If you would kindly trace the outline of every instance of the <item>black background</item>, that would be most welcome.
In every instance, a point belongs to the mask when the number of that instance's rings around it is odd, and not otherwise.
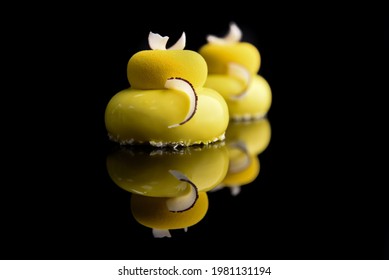
[[[379,14],[380,9],[293,6],[266,7],[260,3],[255,8],[248,4],[212,9],[205,6],[168,3],[141,3],[136,7],[106,6],[96,7],[49,7],[48,13],[28,13],[28,8],[17,14],[11,24],[27,18],[18,29],[7,32],[5,60],[10,63],[4,80],[12,84],[4,91],[3,108],[3,167],[1,230],[0,259],[389,259],[387,197],[383,194],[388,184],[384,177],[387,167],[384,143],[386,111],[380,99],[389,91],[383,82],[387,76],[387,61],[388,37],[387,21]],[[225,191],[209,194],[210,207],[205,218],[186,233],[176,231],[171,239],[153,239],[150,230],[137,223],[130,213],[130,194],[115,186],[107,174],[105,160],[114,145],[108,140],[104,125],[104,112],[106,104],[115,93],[128,86],[125,70],[128,59],[137,51],[145,48],[149,31],[169,37],[174,43],[184,30],[187,36],[186,49],[196,50],[204,43],[207,34],[224,35],[232,20],[243,30],[243,40],[257,45],[262,57],[262,65],[259,72],[270,84],[273,94],[273,103],[268,115],[272,130],[271,144],[260,156],[261,172],[256,182],[245,187],[237,198]]]

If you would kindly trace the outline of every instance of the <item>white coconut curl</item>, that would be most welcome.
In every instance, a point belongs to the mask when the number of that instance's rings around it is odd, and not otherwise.
[[[169,40],[169,36],[162,36],[156,33],[150,32],[149,34],[148,41],[149,45],[152,50],[182,50],[185,48],[186,42],[186,36],[184,31],[181,36],[175,44],[168,48],[166,48],[167,41]]]
[[[213,35],[209,35],[207,36],[207,40],[209,43],[222,44],[226,44],[235,43],[241,41],[242,37],[242,32],[240,28],[233,22],[231,22],[229,26],[229,32],[223,37],[218,37]]]

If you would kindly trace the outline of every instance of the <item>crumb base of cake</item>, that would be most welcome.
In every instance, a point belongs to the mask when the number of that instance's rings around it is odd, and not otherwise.
[[[111,141],[119,143],[121,145],[137,145],[148,144],[154,147],[172,147],[174,148],[179,147],[183,147],[199,145],[208,145],[217,142],[226,140],[225,139],[225,133],[223,133],[219,136],[207,141],[201,140],[196,141],[190,140],[171,141],[155,140],[143,141],[137,140],[133,138],[129,139],[120,139],[120,137],[115,136],[109,133],[108,132],[108,136]]]

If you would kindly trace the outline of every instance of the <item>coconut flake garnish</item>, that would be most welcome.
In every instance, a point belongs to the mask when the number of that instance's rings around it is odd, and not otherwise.
[[[169,36],[162,36],[156,33],[150,32],[149,34],[148,41],[149,45],[152,50],[182,50],[185,48],[186,42],[186,36],[184,31],[181,36],[175,44],[168,48],[166,48],[167,41],[169,40]]]
[[[250,73],[246,68],[241,65],[236,63],[232,62],[228,63],[228,75],[232,76],[238,79],[243,81],[245,86],[243,90],[237,94],[230,96],[231,99],[236,100],[240,99],[247,95],[248,91],[248,88],[251,82],[251,77]]]
[[[182,78],[177,77],[175,78],[170,78],[166,81],[165,86],[166,87],[164,88],[177,90],[186,93],[190,100],[189,110],[188,111],[186,116],[183,121],[177,124],[174,124],[167,127],[170,128],[176,127],[182,125],[191,119],[194,115],[196,111],[197,107],[197,102],[198,98],[196,93],[191,83],[188,81]]]
[[[166,200],[166,204],[169,211],[174,212],[183,212],[188,210],[193,207],[198,198],[198,190],[196,186],[189,178],[179,171],[175,170],[169,170],[170,173],[180,181],[185,182],[189,184],[189,189],[187,193],[181,196],[175,197],[170,198]]]
[[[235,43],[240,41],[242,37],[242,32],[238,26],[233,22],[231,22],[229,26],[229,32],[223,37],[219,37],[212,35],[208,35],[206,39],[207,39],[208,43],[223,44]]]

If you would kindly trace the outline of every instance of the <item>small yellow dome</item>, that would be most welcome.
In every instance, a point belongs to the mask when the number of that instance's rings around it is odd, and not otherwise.
[[[235,42],[237,43],[225,44],[218,44],[208,43],[204,45],[199,49],[199,53],[203,56],[207,63],[208,67],[208,74],[227,74],[228,68],[228,63],[232,63],[231,62],[239,64],[246,68],[250,73],[256,73],[260,70],[261,59],[260,54],[257,48],[253,45],[249,43],[245,42]]]
[[[144,50],[133,55],[128,62],[127,67],[127,75],[129,83],[133,89],[164,89],[164,86],[167,79],[178,77],[182,78],[190,82],[194,88],[201,87],[204,85],[207,75],[207,65],[203,57],[196,52],[189,50]]]

